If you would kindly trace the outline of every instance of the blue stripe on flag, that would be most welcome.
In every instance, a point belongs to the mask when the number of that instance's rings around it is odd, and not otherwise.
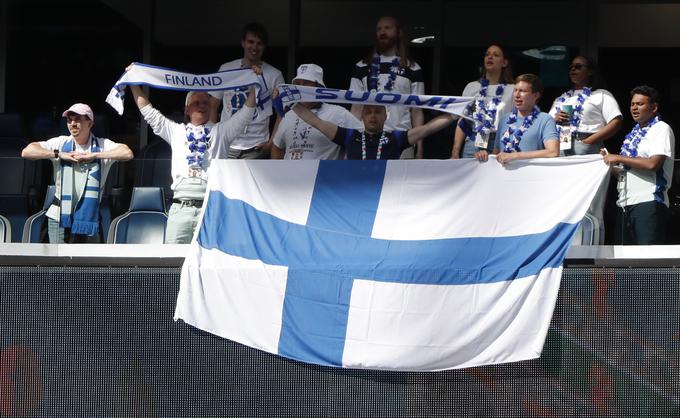
[[[383,160],[368,164],[362,161],[350,161],[320,161],[307,223],[308,226],[353,234],[366,235],[371,234],[384,178],[386,164]]]
[[[262,212],[239,200],[228,199],[221,192],[211,191],[198,238],[199,245],[207,249],[218,249],[225,253],[274,265],[287,266],[292,269],[330,270],[342,273],[348,277],[366,277],[376,281],[441,285],[462,285],[500,282],[537,274],[545,267],[559,267],[569,246],[564,244],[570,240],[579,224],[560,223],[550,230],[537,234],[503,237],[475,237],[412,241],[406,240],[386,240],[343,233],[291,223]]]

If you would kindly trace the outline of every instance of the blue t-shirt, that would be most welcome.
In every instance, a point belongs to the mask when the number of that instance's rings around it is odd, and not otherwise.
[[[347,160],[362,160],[362,131],[353,129],[347,129],[342,127],[338,127],[337,132],[333,141],[345,149]],[[380,160],[399,159],[402,151],[410,146],[408,139],[408,131],[393,131],[384,133],[388,141],[382,146]],[[376,160],[378,144],[381,134],[373,134],[365,133],[366,145],[366,159],[371,160]]]
[[[554,119],[548,114],[544,112],[540,112],[527,131],[523,135],[519,145],[520,151],[532,151],[545,149],[544,142],[549,139],[558,140],[559,136]],[[508,120],[511,114],[508,114],[501,119],[498,130],[495,137],[494,148],[502,152],[505,150],[501,139],[508,129]],[[513,125],[514,129],[519,129],[522,125],[524,118],[518,115],[517,120]]]

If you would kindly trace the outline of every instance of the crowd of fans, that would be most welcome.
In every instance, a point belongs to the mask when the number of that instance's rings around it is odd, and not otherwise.
[[[283,117],[273,114],[271,100],[260,104],[252,88],[212,92],[188,92],[184,106],[185,123],[174,122],[155,109],[139,86],[130,86],[135,103],[155,134],[171,145],[173,203],[169,210],[166,234],[166,243],[189,243],[197,224],[207,184],[207,170],[211,159],[380,159],[423,158],[423,139],[456,121],[451,158],[475,158],[481,163],[510,165],[516,160],[602,153],[602,162],[609,165],[618,182],[620,216],[625,244],[664,244],[669,201],[667,191],[671,182],[675,141],[673,131],[659,116],[659,94],[653,87],[639,86],[631,90],[630,112],[636,125],[626,136],[620,154],[608,153],[603,144],[622,128],[622,114],[613,94],[593,84],[595,65],[589,57],[575,56],[569,67],[570,89],[556,99],[546,114],[537,105],[543,93],[543,82],[534,74],[513,75],[510,59],[501,45],[489,45],[484,55],[482,77],[467,84],[461,95],[474,98],[466,111],[466,119],[444,114],[425,123],[422,109],[400,106],[352,105],[351,109],[320,102],[297,102]],[[126,145],[92,135],[94,116],[89,106],[78,102],[63,112],[70,135],[30,143],[21,154],[26,159],[52,159],[57,193],[47,212],[50,243],[99,241],[98,203],[112,162],[132,159],[132,153]],[[409,55],[402,29],[394,17],[382,17],[377,22],[374,49],[355,64],[349,87],[353,91],[377,91],[424,95],[423,70]],[[222,64],[219,71],[252,67],[277,94],[277,86],[285,82],[280,71],[262,60],[268,38],[266,29],[259,23],[244,26],[241,43],[244,57]],[[300,65],[292,84],[324,88],[323,69],[314,63]],[[600,188],[588,212],[604,227],[603,211],[608,177]],[[252,118],[257,106],[270,112],[275,121],[271,130],[269,120]]]

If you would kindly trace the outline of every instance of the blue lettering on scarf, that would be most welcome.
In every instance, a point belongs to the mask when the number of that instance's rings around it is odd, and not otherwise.
[[[416,95],[409,95],[405,100],[403,104],[408,105],[413,104],[417,106],[425,106],[423,105],[433,106],[439,103],[443,99],[440,97],[434,96],[424,101],[420,101],[419,97]]]
[[[400,94],[390,93],[377,93],[375,97],[375,101],[381,103],[391,104],[396,103],[401,99],[401,95]]]
[[[320,88],[316,89],[316,99],[321,100],[329,100],[338,99],[339,95],[338,96],[337,92],[341,91],[337,89],[326,88]]]
[[[345,92],[345,99],[350,101],[354,101],[358,102],[367,100],[372,92],[367,91],[362,93],[361,97],[353,97],[352,94],[353,92],[350,90]]]

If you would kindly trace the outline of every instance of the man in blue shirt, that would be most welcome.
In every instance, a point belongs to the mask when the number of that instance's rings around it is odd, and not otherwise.
[[[542,83],[536,75],[530,74],[524,74],[516,77],[513,98],[514,110],[503,118],[500,123],[496,135],[493,152],[496,156],[498,162],[504,165],[514,160],[547,157],[559,157],[559,137],[554,119],[548,114],[540,111],[536,104],[542,95],[543,89]],[[486,150],[479,150],[474,157],[483,162],[488,160],[488,154]]]

